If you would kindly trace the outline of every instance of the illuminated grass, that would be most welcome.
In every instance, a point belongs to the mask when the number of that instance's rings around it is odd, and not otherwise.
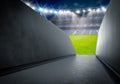
[[[96,50],[97,36],[98,35],[70,35],[70,38],[74,47],[76,51],[76,54],[81,55],[95,55]]]

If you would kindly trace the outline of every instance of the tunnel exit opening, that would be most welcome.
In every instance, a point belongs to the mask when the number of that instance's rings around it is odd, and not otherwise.
[[[26,6],[27,5],[40,14],[49,20],[61,29],[69,36],[72,43],[75,49],[77,55],[95,55],[96,53],[96,47],[98,34],[100,26],[107,9],[107,4],[108,6],[109,1],[104,2],[106,3],[100,3],[104,5],[95,6],[95,4],[85,3],[83,3],[87,6],[77,8],[77,6],[72,8],[72,9],[68,7],[66,8],[60,9],[47,7],[38,7],[35,5],[30,4],[32,3],[25,2]],[[81,6],[82,4],[78,4]],[[88,6],[89,5],[91,6]]]
[[[71,14],[67,15],[69,14],[64,14],[59,16],[53,17],[51,21],[65,32],[69,37],[75,49],[77,55],[94,55],[96,54],[96,50],[97,40],[99,29],[101,24],[106,11],[105,12],[106,8],[103,9],[105,9],[103,12],[102,8],[103,10],[102,6],[101,8],[93,9],[80,9],[82,10],[86,10],[85,12],[79,13],[77,11],[75,12],[68,12]]]

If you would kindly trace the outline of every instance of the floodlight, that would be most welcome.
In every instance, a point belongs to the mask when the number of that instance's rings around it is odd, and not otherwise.
[[[53,13],[53,10],[49,10],[50,13]]]
[[[42,9],[41,7],[37,9],[41,12],[43,11],[43,8]]]
[[[95,10],[99,13],[100,12],[100,8],[97,8],[97,10]]]
[[[78,14],[80,13],[80,10],[78,10],[74,11]]]
[[[63,10],[59,10],[59,14],[63,14],[65,12]]]
[[[48,9],[44,9],[44,13],[49,13],[49,10]]]
[[[101,7],[102,11],[105,12],[106,12],[106,8],[105,7]]]
[[[70,13],[71,11],[70,10],[66,10],[66,13]]]
[[[58,12],[54,10],[53,12],[55,13],[53,14],[57,14]]]
[[[93,10],[90,8],[87,10],[90,12]]]
[[[83,9],[83,13],[87,12],[85,11],[87,10]]]

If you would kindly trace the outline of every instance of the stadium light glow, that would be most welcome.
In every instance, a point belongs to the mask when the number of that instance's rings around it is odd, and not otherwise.
[[[59,12],[55,11],[54,10],[54,14],[57,14]]]
[[[49,13],[49,10],[48,9],[44,9],[43,13],[44,12],[45,13]]]
[[[32,5],[28,2],[26,2],[24,3],[28,6],[30,6]]]
[[[66,10],[66,13],[71,13],[71,11],[70,10]]]
[[[53,13],[53,10],[49,10],[50,13]]]
[[[78,10],[74,11],[78,14],[80,13],[80,10]]]
[[[98,9],[95,11],[99,13],[100,12],[100,8],[96,8]]]
[[[88,8],[88,11],[91,12],[93,10],[90,8]]]
[[[85,9],[82,10],[84,14],[86,11]]]
[[[59,14],[64,14],[64,11],[63,10],[59,10]]]
[[[31,6],[31,7],[34,11],[36,8],[35,6]]]
[[[105,12],[106,12],[106,8],[105,7],[101,7],[102,11]]]
[[[37,9],[41,12],[43,11],[43,8],[42,9],[41,7]]]

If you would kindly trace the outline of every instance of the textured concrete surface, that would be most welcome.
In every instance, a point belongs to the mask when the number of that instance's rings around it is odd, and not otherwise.
[[[97,51],[96,53],[98,57],[100,57],[102,59],[108,64],[117,72],[118,72],[119,78],[120,76],[120,3],[119,5],[120,1],[120,0],[111,0],[110,4],[109,5],[108,9],[101,25],[99,32],[98,38]]]
[[[32,68],[28,69],[18,72],[1,77],[0,78],[0,84],[114,84],[114,83],[102,65],[95,56],[73,56],[66,58],[55,61],[45,64]]]
[[[35,62],[39,62],[41,61],[64,56],[75,55],[75,52],[70,40],[68,36],[61,30],[56,26],[54,25],[39,14],[34,11],[19,0],[2,0],[2,3],[0,3],[0,70],[2,70],[11,67],[27,64]]]

